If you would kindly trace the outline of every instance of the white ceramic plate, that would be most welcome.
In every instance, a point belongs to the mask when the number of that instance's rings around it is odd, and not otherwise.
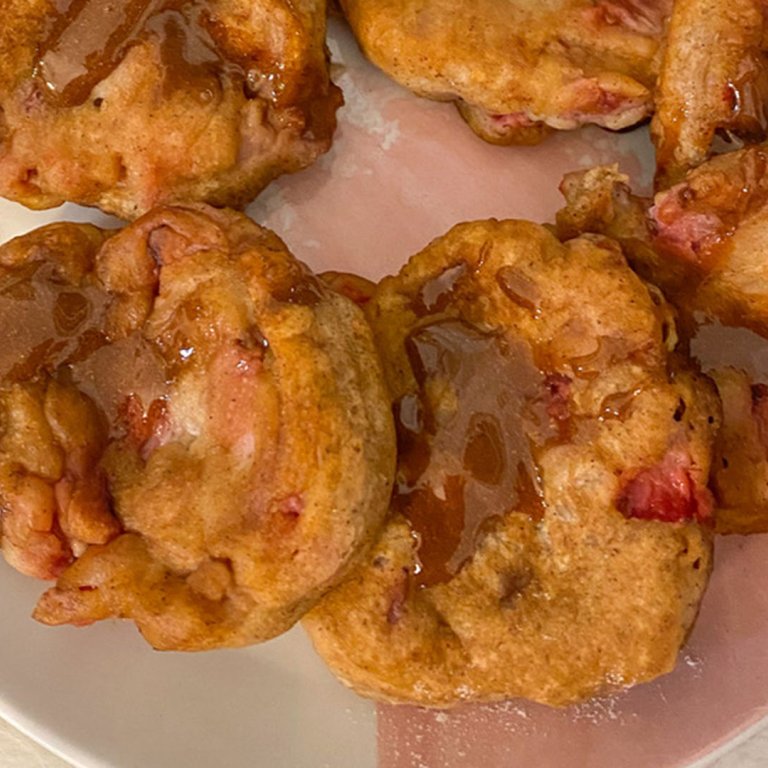
[[[535,766],[539,768],[676,768],[703,764],[733,738],[754,727],[768,715],[768,592],[765,588],[768,537],[719,541],[716,571],[696,630],[674,675],[622,695],[559,713],[516,702],[494,707],[467,707],[448,714],[401,708],[375,707],[339,686],[315,656],[300,629],[258,648],[193,655],[152,652],[129,625],[113,622],[82,629],[41,627],[28,617],[42,586],[0,565],[3,612],[0,631],[0,714],[70,761],[85,768],[278,768],[368,768],[426,768]],[[645,131],[613,135],[593,129],[556,137],[535,148],[494,148],[476,139],[449,106],[415,99],[364,63],[344,28],[333,22],[331,38],[336,78],[347,97],[334,149],[310,170],[275,183],[248,212],[284,237],[296,255],[316,269],[352,270],[374,278],[397,269],[410,255],[458,221],[493,216],[549,220],[561,202],[556,188],[564,172],[602,162],[618,162],[640,186],[650,183],[651,153]],[[73,206],[38,214],[0,201],[1,241],[56,219],[76,219],[109,224],[107,217]]]

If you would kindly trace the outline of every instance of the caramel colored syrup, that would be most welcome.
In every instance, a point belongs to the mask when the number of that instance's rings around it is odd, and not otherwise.
[[[726,100],[731,106],[731,119],[721,128],[750,143],[765,140],[768,129],[768,63],[763,53],[755,50],[744,57],[735,76],[726,83]]]
[[[165,366],[152,345],[137,332],[123,339],[111,341],[103,331],[110,298],[102,288],[86,280],[80,285],[69,284],[60,274],[52,262],[37,261],[12,270],[0,270],[0,325],[4,330],[3,343],[0,347],[0,384],[5,385],[36,380],[50,375],[75,386],[92,399],[114,430],[119,428],[116,417],[123,402],[128,397],[139,396],[146,405],[163,396],[166,389]]]
[[[417,316],[422,317],[444,311],[454,295],[457,288],[468,273],[469,269],[465,262],[461,262],[448,268],[430,280],[426,281],[412,302],[412,308]]]
[[[540,316],[542,296],[537,285],[518,270],[511,266],[504,266],[497,272],[496,279],[499,286],[508,298],[531,313],[536,317]]]
[[[273,288],[272,293],[273,298],[280,302],[299,306],[314,307],[323,300],[323,287],[320,281],[311,273],[303,271],[297,272],[284,284]]]
[[[158,46],[163,70],[164,96],[182,89],[192,92],[203,102],[210,101],[221,93],[223,75],[244,83],[249,76],[239,64],[224,58],[210,32],[207,11],[208,4],[199,0],[60,0],[57,9],[51,13],[48,32],[38,51],[36,74],[49,96],[62,106],[82,105],[89,97],[94,87],[112,73],[124,59],[130,49],[140,43],[149,42]]]
[[[406,339],[406,349],[418,388],[394,404],[400,456],[393,504],[409,520],[418,542],[419,568],[414,575],[417,586],[428,587],[449,581],[473,555],[486,524],[494,518],[516,510],[539,520],[545,511],[540,478],[534,455],[537,442],[549,438],[554,431],[547,411],[545,376],[534,364],[531,348],[526,342],[482,331],[459,319],[442,319],[416,328]],[[448,275],[441,291],[435,291],[433,307],[452,283]]]
[[[73,287],[61,279],[52,264],[45,262],[32,262],[21,268],[0,276],[0,318],[4,332],[4,342],[0,347],[0,380],[18,382],[34,377],[41,369],[51,370],[77,362],[88,356],[107,342],[100,330],[106,307],[106,298],[103,292],[92,286]]]

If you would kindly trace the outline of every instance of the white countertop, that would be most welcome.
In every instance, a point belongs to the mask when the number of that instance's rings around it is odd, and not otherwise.
[[[70,764],[37,744],[0,718],[0,767],[5,768],[70,768]],[[726,755],[709,764],[707,768],[768,768],[768,728],[764,728]],[[191,765],[184,768],[193,768]]]

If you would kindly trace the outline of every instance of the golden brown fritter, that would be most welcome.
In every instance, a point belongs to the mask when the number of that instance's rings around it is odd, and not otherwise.
[[[715,318],[731,326],[746,326],[768,336],[768,276],[764,256],[764,240],[768,232],[766,212],[765,150],[757,147],[716,158],[687,175],[684,182],[656,195],[655,202],[630,194],[628,179],[611,166],[567,175],[562,186],[567,205],[558,215],[558,233],[565,238],[585,232],[602,232],[620,241],[632,264],[645,278],[660,286],[679,308],[686,342],[696,336],[699,321]],[[744,371],[718,366],[717,355],[706,365],[717,386],[723,407],[722,427],[717,437],[711,482],[718,507],[716,529],[719,533],[752,533],[768,531],[768,399],[765,384],[753,382]]]
[[[768,121],[768,59],[763,50],[763,40],[766,33],[762,2],[758,0],[675,0],[666,36],[662,64],[655,96],[655,112],[652,124],[652,131],[657,151],[657,183],[662,187],[680,181],[687,171],[708,159],[716,132],[731,140],[736,136],[752,142],[765,139]]]
[[[605,235],[619,242],[632,268],[646,280],[662,288],[666,296],[675,296],[676,307],[680,307],[678,297],[684,294],[690,281],[689,270],[687,266],[665,256],[654,247],[653,233],[648,214],[652,204],[652,198],[635,195],[630,188],[628,176],[620,172],[617,165],[596,167],[566,174],[559,188],[565,199],[565,207],[556,213],[556,231],[560,239],[569,239],[588,233]]]
[[[687,279],[684,302],[730,325],[743,325],[768,336],[768,263],[765,258],[765,239],[768,229],[768,153],[763,145],[746,149],[719,156],[688,173],[682,182],[656,195],[649,213],[654,248],[669,263]]]
[[[0,0],[0,194],[34,208],[49,208],[70,199],[131,219],[161,203],[201,200],[218,205],[243,206],[277,175],[303,169],[329,148],[341,95],[329,79],[325,48],[325,0],[258,0],[124,0],[106,5],[95,0],[57,4],[50,0]]]
[[[0,354],[0,532],[5,556],[24,571],[59,580],[40,600],[34,616],[47,624],[82,624],[109,617],[132,618],[148,641],[157,648],[194,650],[259,642],[286,629],[354,564],[379,529],[388,503],[394,467],[394,440],[390,410],[368,324],[355,304],[329,290],[289,254],[277,236],[238,214],[202,206],[158,208],[116,234],[83,225],[60,224],[21,237],[0,248],[0,313],[11,332]]]
[[[87,544],[104,544],[120,532],[120,526],[110,511],[104,475],[98,463],[108,441],[107,427],[93,401],[64,378],[54,381],[45,372],[46,362],[77,360],[102,342],[93,325],[103,303],[101,293],[88,280],[94,257],[107,235],[91,225],[62,224],[46,227],[0,247],[0,313],[4,335],[0,356],[0,543],[6,559],[24,574],[53,580]]]
[[[657,194],[653,200],[632,195],[625,177],[614,168],[604,167],[567,175],[561,187],[566,199],[566,206],[558,215],[558,230],[562,236],[572,236],[581,232],[601,232],[620,241],[633,265],[645,278],[660,286],[677,307],[689,314],[700,312],[733,326],[745,326],[763,335],[768,335],[768,263],[765,258],[765,238],[768,233],[768,153],[762,145],[716,157],[686,175],[682,182]]]
[[[571,129],[589,122],[616,130],[636,123],[651,113],[651,90],[657,71],[657,54],[664,18],[671,4],[665,0],[561,0],[538,4],[523,0],[500,3],[495,0],[341,0],[341,4],[366,55],[393,78],[416,93],[433,99],[455,101],[471,128],[484,139],[495,143],[533,143],[552,129]]]
[[[713,433],[720,413],[711,386],[672,357],[671,313],[662,298],[629,270],[616,243],[601,237],[583,237],[561,244],[544,227],[515,221],[460,224],[411,259],[398,276],[384,279],[366,309],[383,357],[385,373],[395,404],[399,459],[391,518],[376,548],[351,579],[327,595],[303,620],[318,651],[340,679],[362,694],[385,700],[435,706],[519,696],[558,706],[654,678],[670,670],[694,620],[711,565],[711,498],[706,488]]]

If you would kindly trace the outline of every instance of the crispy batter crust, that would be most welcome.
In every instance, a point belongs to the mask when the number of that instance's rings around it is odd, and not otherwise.
[[[707,160],[717,131],[731,138],[738,136],[750,141],[763,140],[768,123],[768,59],[762,49],[765,34],[763,4],[757,0],[676,0],[668,26],[661,69],[655,96],[655,113],[651,126],[657,152],[657,184],[662,188],[680,181],[686,172]]]
[[[615,129],[639,122],[651,111],[651,88],[656,72],[656,56],[668,3],[664,0],[644,2],[590,2],[571,0],[534,4],[520,0],[514,2],[437,0],[342,0],[342,6],[366,55],[387,73],[418,94],[434,99],[455,101],[473,130],[486,140],[496,143],[535,143],[552,128],[571,129],[588,122]]]
[[[82,295],[91,307],[77,315],[81,324],[51,332],[54,345],[35,358],[22,338],[14,366],[5,366],[1,401],[17,415],[0,423],[0,490],[2,547],[9,559],[47,564],[59,580],[40,600],[34,616],[47,624],[86,623],[109,617],[131,618],[155,648],[193,650],[254,643],[284,631],[355,563],[379,529],[390,494],[394,457],[391,417],[370,332],[359,308],[326,288],[289,254],[278,237],[238,214],[201,207],[159,208],[100,244],[97,229],[61,224],[18,239],[0,249],[5,284],[36,297],[37,324],[44,330],[57,322],[62,296]],[[96,540],[86,527],[75,528],[61,488],[98,474],[105,478],[99,499],[115,526]],[[41,545],[54,543],[65,556],[56,560]],[[81,266],[75,276],[64,261],[74,256]],[[85,230],[87,244],[76,252],[71,246]],[[61,382],[68,382],[69,403],[63,401]],[[78,447],[88,449],[78,464]],[[54,270],[48,283],[42,269]]]
[[[530,345],[548,384],[541,395],[551,418],[568,420],[559,437],[538,445],[536,453],[544,511],[540,519],[525,513],[525,508],[498,509],[476,539],[474,554],[449,580],[423,586],[419,540],[406,516],[394,513],[373,553],[351,579],[330,593],[303,621],[318,651],[342,681],[364,695],[384,700],[432,706],[520,697],[559,706],[669,672],[694,620],[711,565],[711,531],[694,520],[707,517],[707,479],[718,404],[709,384],[671,358],[668,346],[674,346],[671,315],[662,298],[629,270],[616,244],[602,237],[581,238],[561,244],[546,229],[529,223],[488,221],[459,225],[411,259],[397,277],[384,279],[367,308],[384,361],[387,380],[396,401],[416,386],[406,341],[414,330],[450,318]],[[502,403],[519,382],[500,380],[477,369],[489,397]],[[442,393],[442,405],[461,402],[462,392],[440,378],[426,391]],[[458,268],[466,270],[446,294],[435,300],[434,281]],[[429,293],[434,309],[427,317],[413,309]],[[514,300],[505,282],[525,292]],[[467,447],[456,445],[459,458]]]
[[[35,71],[36,53],[45,34],[47,16],[54,4],[45,0],[0,0],[0,189],[0,194],[34,208],[50,208],[67,200],[98,207],[130,220],[160,203],[201,200],[218,205],[243,206],[276,176],[304,168],[330,147],[341,92],[330,82],[325,50],[325,0],[263,0],[255,4],[239,0],[214,0],[207,8],[210,30],[222,60],[255,73],[264,72],[265,83],[249,91],[236,79],[221,74],[219,86],[202,99],[191,84],[164,91],[165,64],[157,44],[148,40],[132,46],[114,71],[97,83],[83,104],[60,104],[48,97]]]

